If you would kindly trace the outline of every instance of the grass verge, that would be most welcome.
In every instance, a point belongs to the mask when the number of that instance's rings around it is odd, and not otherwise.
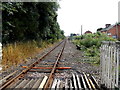
[[[19,42],[12,44],[8,44],[4,46],[3,47],[3,55],[1,63],[3,70],[5,70],[10,67],[12,66],[16,66],[21,63],[24,63],[28,61],[27,58],[30,57],[32,58],[36,56],[35,55],[39,53],[45,49],[47,47],[49,47],[53,45],[53,44],[50,43],[46,41],[45,43],[45,41],[41,42],[33,41],[29,41],[27,42]]]

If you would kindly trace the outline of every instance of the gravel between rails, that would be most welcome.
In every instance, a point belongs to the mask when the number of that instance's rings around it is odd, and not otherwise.
[[[93,65],[91,64],[86,62],[82,62],[85,57],[84,58],[83,52],[82,52],[79,50],[77,50],[75,45],[69,41],[67,41],[65,48],[65,49],[62,56],[61,61],[64,62],[64,66],[71,67],[73,68],[69,70],[65,70],[64,74],[65,72],[71,74],[71,72],[75,72],[79,74],[83,72],[88,73],[86,74],[90,74],[94,76],[98,82],[99,84],[100,82],[100,66],[99,65],[95,66],[97,65]]]

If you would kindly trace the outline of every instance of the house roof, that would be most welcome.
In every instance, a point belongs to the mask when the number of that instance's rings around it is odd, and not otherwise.
[[[88,31],[85,32],[85,34],[88,33],[92,33],[92,32],[88,30]]]
[[[110,25],[108,28],[104,28],[100,31],[106,31],[114,27],[116,24],[112,24],[114,25]],[[118,26],[120,26],[120,23],[117,23]]]
[[[100,31],[106,31],[114,27],[116,25],[110,25],[108,28],[104,28]]]

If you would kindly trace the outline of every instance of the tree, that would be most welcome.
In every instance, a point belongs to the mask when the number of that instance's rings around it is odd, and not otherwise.
[[[98,28],[97,31],[100,31],[104,28]]]
[[[3,28],[2,35],[3,39],[3,43],[9,43],[19,41],[37,40],[46,40],[53,39],[53,41],[60,38],[64,36],[60,29],[59,25],[57,21],[57,14],[56,12],[59,7],[59,5],[55,2],[36,2],[14,2],[10,3],[6,2],[3,2],[2,5],[2,10]]]

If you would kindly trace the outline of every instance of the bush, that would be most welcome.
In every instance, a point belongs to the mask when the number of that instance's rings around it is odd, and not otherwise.
[[[116,39],[114,39],[110,37],[109,37],[105,34],[103,34],[99,32],[98,32],[94,34],[87,34],[80,36],[74,37],[73,43],[78,45],[82,47],[80,48],[85,52],[84,55],[90,57],[98,57],[99,59],[99,53],[100,55],[99,48],[101,46],[101,42],[104,41],[116,41]],[[99,62],[98,60],[97,62]]]

